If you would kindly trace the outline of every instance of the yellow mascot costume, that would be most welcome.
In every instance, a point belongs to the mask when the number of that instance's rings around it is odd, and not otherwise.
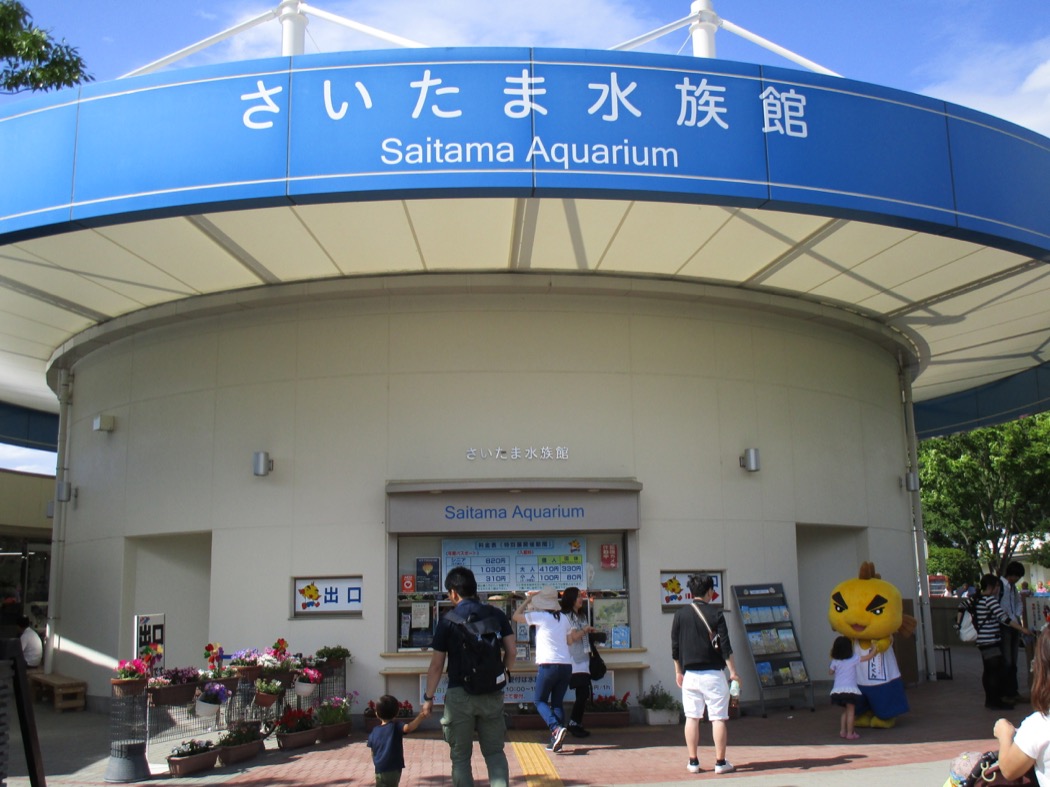
[[[881,579],[871,562],[861,564],[858,578],[846,580],[835,587],[830,596],[829,621],[833,630],[853,640],[855,652],[863,654],[874,645],[877,656],[857,666],[858,686],[864,698],[857,705],[855,726],[889,728],[895,726],[896,718],[909,710],[908,704],[892,644],[894,634],[913,635],[916,627],[916,619],[903,613],[901,595],[895,586]]]

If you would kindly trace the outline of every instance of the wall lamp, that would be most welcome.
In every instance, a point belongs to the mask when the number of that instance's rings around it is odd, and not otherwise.
[[[905,473],[904,480],[904,486],[907,491],[912,492],[919,491],[920,487],[920,481],[917,473],[913,471]]]
[[[739,458],[739,466],[749,472],[756,472],[760,470],[760,461],[759,450],[756,448],[747,448]]]
[[[262,477],[267,475],[273,470],[274,462],[270,457],[268,452],[262,451],[258,451],[253,454],[253,475]]]
[[[108,414],[99,414],[93,419],[92,426],[93,431],[100,432],[112,432],[115,428],[115,416]]]

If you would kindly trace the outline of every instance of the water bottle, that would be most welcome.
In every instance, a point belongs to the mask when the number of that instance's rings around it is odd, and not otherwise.
[[[730,701],[730,706],[735,707],[739,705],[740,687],[738,680],[732,680],[729,687]]]

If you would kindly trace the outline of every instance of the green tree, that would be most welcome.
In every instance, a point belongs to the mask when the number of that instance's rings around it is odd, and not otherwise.
[[[931,546],[958,548],[987,566],[990,572],[999,573],[1016,553],[1029,553],[1039,558],[1042,554],[1040,547],[1050,526],[1050,414],[1044,413],[997,426],[977,429],[967,433],[923,441],[919,447],[921,494],[926,528]]]
[[[34,25],[32,18],[25,6],[16,0],[0,0],[0,92],[11,94],[27,90],[44,91],[60,87],[68,87],[93,79],[85,70],[85,65],[76,48],[63,41],[55,42],[49,32]]]
[[[976,584],[978,578],[982,572],[979,564],[975,557],[962,549],[954,547],[944,547],[930,544],[928,551],[927,570],[929,574],[941,574],[949,577],[951,587],[956,590],[964,582],[972,582]]]

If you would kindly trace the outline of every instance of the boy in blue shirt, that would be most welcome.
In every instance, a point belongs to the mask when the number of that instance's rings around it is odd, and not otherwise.
[[[398,700],[391,695],[384,695],[376,702],[376,714],[381,724],[370,731],[367,744],[372,751],[377,787],[398,787],[403,768],[405,767],[402,734],[414,732],[429,712],[424,708],[413,720],[406,723],[400,722],[396,719],[399,708]]]

